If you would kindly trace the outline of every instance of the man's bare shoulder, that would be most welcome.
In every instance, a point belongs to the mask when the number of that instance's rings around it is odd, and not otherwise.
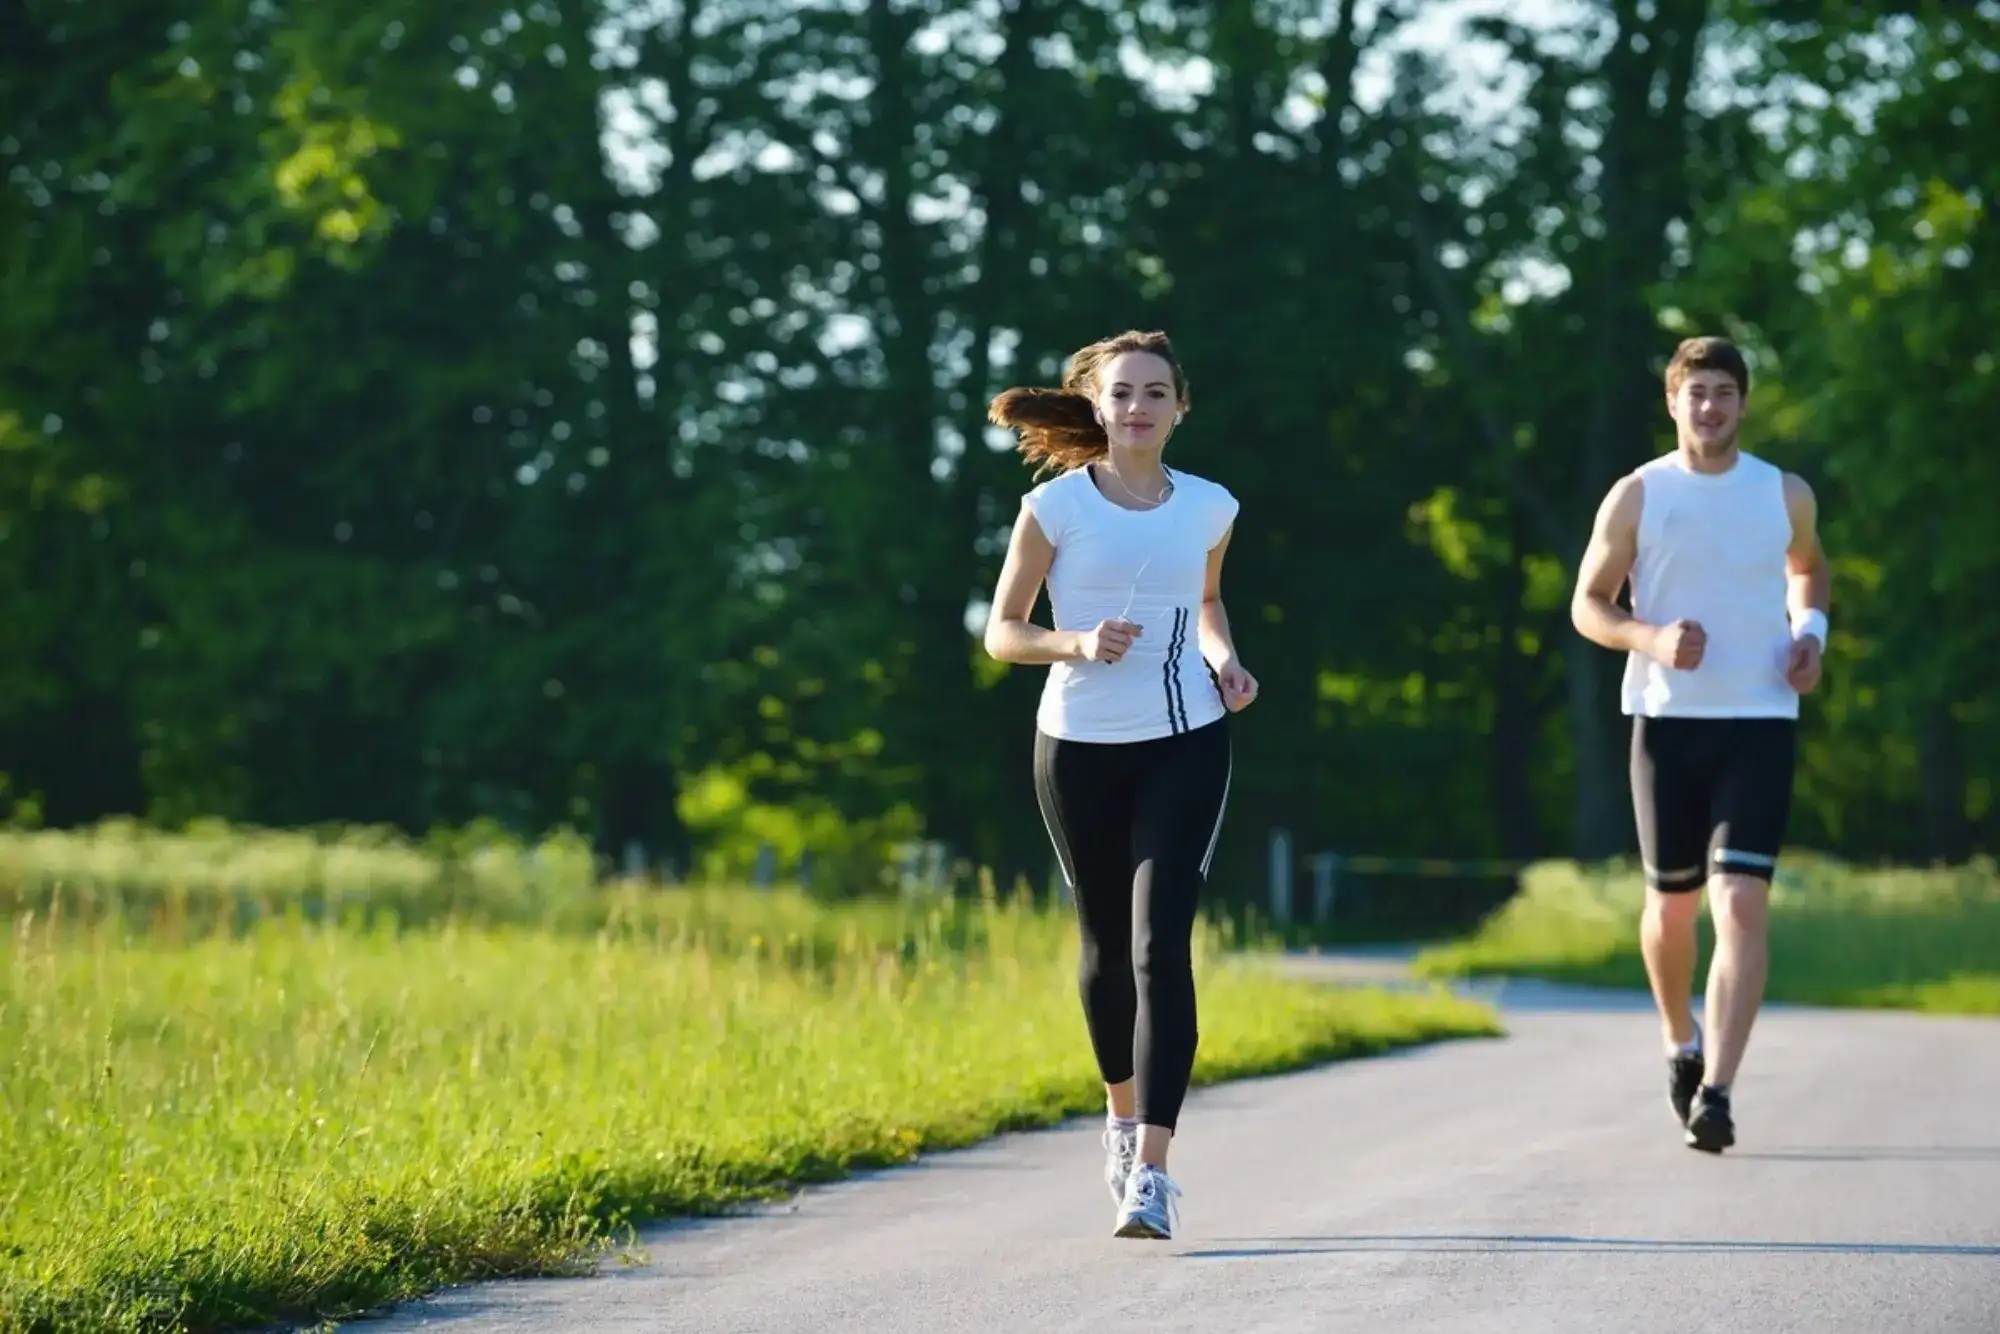
[[[1641,473],[1636,470],[1619,478],[1609,489],[1600,505],[1598,519],[1601,526],[1607,529],[1636,529],[1642,515],[1644,500],[1644,480]]]
[[[1801,476],[1786,471],[1782,476],[1784,505],[1792,528],[1794,545],[1817,540],[1818,524],[1817,501],[1813,489]]]

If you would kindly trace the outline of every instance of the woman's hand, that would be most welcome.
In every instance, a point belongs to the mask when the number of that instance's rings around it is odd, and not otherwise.
[[[1080,633],[1077,637],[1077,655],[1084,660],[1103,663],[1116,663],[1122,658],[1142,632],[1141,626],[1121,618],[1103,620],[1092,630]]]
[[[1225,707],[1232,712],[1236,712],[1248,706],[1257,696],[1259,685],[1255,678],[1232,656],[1224,661],[1217,669],[1217,677]]]

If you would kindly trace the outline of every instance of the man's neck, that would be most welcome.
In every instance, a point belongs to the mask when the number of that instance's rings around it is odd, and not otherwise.
[[[1728,473],[1738,464],[1741,455],[1740,444],[1733,443],[1725,453],[1718,456],[1705,453],[1697,443],[1683,440],[1678,443],[1678,451],[1683,466],[1689,471],[1704,475],[1720,475]]]

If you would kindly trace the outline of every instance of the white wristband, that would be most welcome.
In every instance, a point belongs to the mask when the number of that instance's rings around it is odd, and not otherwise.
[[[1828,630],[1828,620],[1826,614],[1815,607],[1807,611],[1802,615],[1795,613],[1791,619],[1792,635],[1795,640],[1810,636],[1817,638],[1823,648],[1826,643]]]

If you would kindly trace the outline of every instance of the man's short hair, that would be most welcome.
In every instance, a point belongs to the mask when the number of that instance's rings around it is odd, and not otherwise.
[[[1747,398],[1750,386],[1749,368],[1742,352],[1730,339],[1714,336],[1686,338],[1678,346],[1665,371],[1665,388],[1670,396],[1675,394],[1691,372],[1699,370],[1710,370],[1728,373],[1735,381],[1742,396]]]

